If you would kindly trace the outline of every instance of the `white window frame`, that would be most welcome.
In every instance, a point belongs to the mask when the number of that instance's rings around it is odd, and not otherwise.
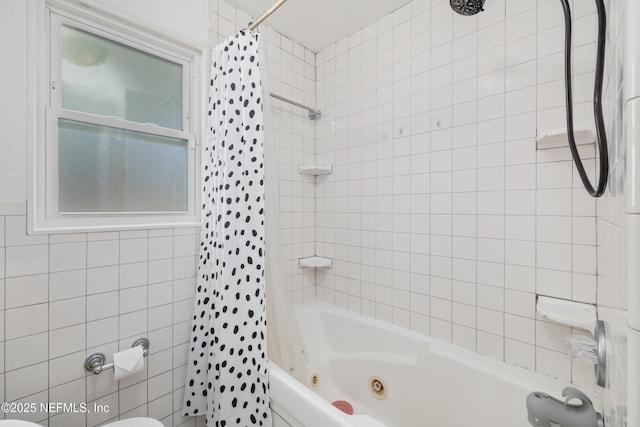
[[[92,231],[190,226],[200,226],[199,162],[200,158],[198,142],[203,136],[204,85],[206,49],[165,35],[162,30],[143,26],[127,17],[90,0],[36,0],[29,3],[29,81],[35,83],[29,87],[29,122],[34,125],[28,130],[29,148],[29,232],[36,233]],[[58,208],[58,122],[60,118],[115,128],[186,140],[188,145],[188,207],[184,212],[141,212],[59,213]],[[86,31],[182,65],[183,69],[183,130],[165,128],[151,124],[63,109],[61,101],[61,37],[60,30],[63,25]]]

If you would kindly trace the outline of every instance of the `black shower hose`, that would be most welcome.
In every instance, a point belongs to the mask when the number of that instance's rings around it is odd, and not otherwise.
[[[572,33],[572,25],[571,12],[568,0],[560,0],[564,9],[565,29],[565,81],[567,129],[569,144],[573,159],[583,184],[588,193],[593,197],[599,197],[603,195],[606,189],[609,171],[609,165],[607,140],[602,109],[602,94],[606,32],[606,13],[603,0],[595,0],[597,8],[598,20],[597,55],[593,102],[594,115],[596,130],[596,136],[599,154],[599,176],[597,188],[594,189],[586,172],[576,146],[573,123],[572,71],[571,65]]]

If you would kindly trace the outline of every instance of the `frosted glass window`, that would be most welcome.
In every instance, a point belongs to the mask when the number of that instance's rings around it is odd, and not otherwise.
[[[154,30],[140,22],[113,19],[110,15],[102,16],[102,9],[77,7],[62,1],[42,1],[43,25],[39,25],[34,43],[38,48],[34,110],[38,130],[34,143],[34,191],[30,192],[30,224],[35,232],[84,231],[162,227],[193,226],[199,223],[198,162],[200,149],[196,142],[204,127],[202,110],[190,111],[191,105],[203,105],[205,95],[200,90],[205,84],[206,76],[202,73],[203,49]]]
[[[155,124],[167,128],[183,130],[183,65],[87,32],[63,25],[61,29],[62,58],[61,65],[62,91],[62,108],[104,116],[113,116],[135,122]]]
[[[188,141],[184,140],[68,120],[58,119],[58,208],[61,213],[78,212],[187,212],[188,198]]]

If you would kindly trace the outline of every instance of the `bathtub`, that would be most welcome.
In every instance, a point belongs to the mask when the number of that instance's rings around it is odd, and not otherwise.
[[[524,399],[531,391],[541,391],[560,397],[562,389],[568,384],[410,331],[352,313],[321,302],[313,302],[299,306],[296,310],[309,363],[306,385],[299,382],[271,362],[270,381],[274,427],[529,427]],[[338,399],[351,403],[354,411],[353,415],[347,415],[330,404]],[[382,399],[372,393],[370,386],[372,379],[378,380],[386,394]],[[593,391],[583,389],[598,407],[598,402]],[[312,375],[316,380],[313,386]]]

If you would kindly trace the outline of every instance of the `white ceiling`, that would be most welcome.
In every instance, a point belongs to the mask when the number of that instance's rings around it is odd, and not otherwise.
[[[338,41],[384,16],[410,1],[411,0],[289,0],[268,19],[268,25],[276,30],[315,52],[319,51],[331,43]],[[259,16],[273,4],[276,0],[227,0],[231,4],[255,17]]]

